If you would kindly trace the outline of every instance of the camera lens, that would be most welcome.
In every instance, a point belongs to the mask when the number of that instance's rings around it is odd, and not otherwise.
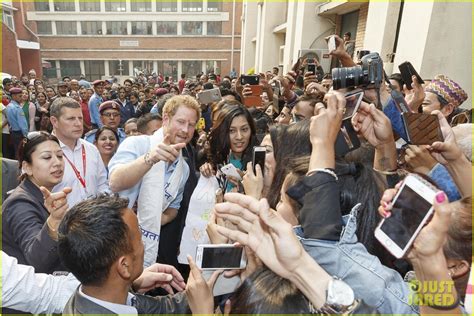
[[[363,83],[363,71],[361,66],[355,66],[353,67],[334,68],[332,71],[333,85],[333,89],[337,90],[345,88],[357,86]]]

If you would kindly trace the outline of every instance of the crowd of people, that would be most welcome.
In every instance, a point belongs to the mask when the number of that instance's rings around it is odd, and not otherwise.
[[[399,73],[351,86],[349,77],[344,87],[336,89],[341,80],[324,71],[316,59],[300,58],[289,73],[280,75],[277,66],[269,72],[229,77],[210,73],[188,79],[184,73],[176,83],[169,77],[142,74],[122,81],[63,77],[56,87],[48,85],[32,71],[18,78],[3,79],[2,118],[2,157],[16,160],[21,178],[2,204],[2,301],[3,313],[126,314],[271,314],[450,314],[471,313],[472,276],[472,139],[471,111],[460,107],[468,97],[460,85],[443,73],[423,84],[415,76],[406,84]],[[240,276],[240,284],[229,294],[214,297],[213,288],[222,271],[216,271],[206,280],[193,257],[188,256],[188,265],[179,264],[177,259],[190,201],[199,179],[216,177],[220,188],[206,230],[212,244],[231,244],[244,248],[247,259],[246,268],[224,272],[225,277]],[[436,187],[433,216],[416,236],[405,257],[398,259],[373,236],[381,220],[397,215],[393,202],[407,175],[415,175]],[[440,138],[426,145],[412,145],[398,129],[401,107],[408,113],[429,113],[439,126]],[[347,51],[348,44],[335,35],[336,49],[330,53],[347,72],[358,65]],[[363,94],[360,104],[348,118],[346,96],[358,88]],[[264,165],[254,165],[254,147],[262,146],[266,149]],[[218,91],[219,101],[203,102],[206,91]],[[239,174],[229,175],[221,169],[230,163]],[[358,135],[352,139],[349,130]],[[314,63],[314,71],[307,70]]]

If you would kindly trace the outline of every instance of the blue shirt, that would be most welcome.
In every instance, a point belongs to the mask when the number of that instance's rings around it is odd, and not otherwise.
[[[461,199],[461,196],[453,179],[446,168],[446,167],[438,163],[433,168],[428,174],[428,175],[436,184],[439,188],[445,192],[449,200],[449,202],[453,202]]]
[[[150,140],[151,136],[145,135],[127,137],[124,142],[120,144],[119,148],[108,164],[110,174],[113,173],[114,169],[121,165],[132,162],[149,151],[150,145]],[[189,167],[185,162],[183,165],[183,175],[180,182],[178,193],[175,199],[170,203],[169,208],[179,209],[183,194],[184,188],[189,175]],[[129,207],[132,207],[137,199],[140,189],[142,181],[140,180],[137,184],[129,189],[119,192],[119,195],[129,199]],[[175,169],[178,160],[171,164],[166,163],[164,181],[167,182]],[[164,192],[160,193],[164,195]]]
[[[91,119],[91,123],[97,125],[99,128],[103,126],[103,124],[100,119],[99,107],[103,100],[97,93],[93,93],[95,94],[90,98],[88,105],[90,115]]]
[[[7,119],[12,131],[17,132],[21,131],[25,138],[28,134],[29,129],[28,128],[28,123],[26,119],[25,114],[20,104],[13,100],[12,99],[7,107],[6,110]]]
[[[94,143],[96,138],[97,129],[96,129],[87,133],[84,137],[85,140],[91,143]],[[117,133],[119,137],[119,143],[122,143],[125,139],[127,136],[124,130],[125,129],[119,128],[117,129]]]

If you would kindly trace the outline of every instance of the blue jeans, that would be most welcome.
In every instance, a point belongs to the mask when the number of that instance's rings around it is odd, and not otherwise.
[[[345,226],[338,242],[312,239],[308,239],[302,238],[303,234],[301,227],[295,227],[295,232],[305,249],[320,266],[331,275],[338,277],[345,281],[354,291],[356,298],[361,299],[367,304],[377,308],[378,312],[382,314],[418,314],[418,306],[409,304],[410,290],[409,286],[403,279],[399,273],[382,265],[378,258],[368,253],[364,245],[357,242],[356,229],[357,225],[356,220],[356,215],[360,205],[356,205],[351,212],[350,215],[344,216]]]

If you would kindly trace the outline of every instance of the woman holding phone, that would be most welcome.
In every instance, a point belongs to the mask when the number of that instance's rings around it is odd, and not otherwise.
[[[255,123],[250,113],[243,105],[236,101],[225,101],[220,110],[215,116],[216,121],[210,133],[209,138],[208,162],[201,166],[200,170],[203,176],[208,177],[216,174],[216,170],[220,170],[222,166],[230,164],[236,168],[242,177],[241,171],[245,171],[248,162],[252,161],[252,149],[257,144]],[[225,191],[228,192],[238,186],[240,182],[238,178],[234,176],[226,176],[227,182],[225,186]]]

